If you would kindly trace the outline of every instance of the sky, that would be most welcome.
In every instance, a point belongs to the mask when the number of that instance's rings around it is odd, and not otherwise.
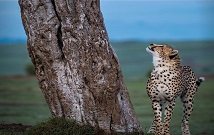
[[[121,40],[214,40],[214,0],[101,0],[101,10],[103,14],[105,23],[109,36],[110,40],[116,41]],[[20,11],[17,0],[0,0],[0,39],[26,40],[26,36],[23,28],[20,15]]]

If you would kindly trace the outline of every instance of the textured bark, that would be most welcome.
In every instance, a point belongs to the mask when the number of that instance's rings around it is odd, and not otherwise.
[[[36,69],[36,74],[41,89],[44,95],[53,116],[58,117],[64,117],[74,119],[80,123],[85,124],[90,124],[96,127],[103,129],[108,132],[141,132],[141,128],[133,110],[126,87],[125,87],[117,58],[109,43],[102,16],[100,9],[100,5],[99,0],[19,0],[23,24],[27,35],[27,45],[30,57]]]

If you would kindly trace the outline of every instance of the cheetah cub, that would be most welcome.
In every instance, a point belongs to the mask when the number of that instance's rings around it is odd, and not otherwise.
[[[190,135],[189,124],[188,125],[190,115],[193,109],[193,98],[200,84],[204,80],[203,76],[197,79],[195,75],[189,66],[182,66],[180,63],[180,59],[178,54],[178,50],[173,49],[170,45],[162,45],[152,44],[145,49],[153,56],[153,62],[154,68],[149,79],[147,83],[147,92],[152,102],[152,106],[154,113],[154,119],[152,124],[148,132],[149,133],[153,133],[156,135],[170,135],[169,127],[173,109],[175,106],[175,99],[179,96],[183,104],[183,117],[181,127],[182,131],[182,135]],[[162,111],[165,113],[162,115]],[[163,115],[163,120],[161,119]]]

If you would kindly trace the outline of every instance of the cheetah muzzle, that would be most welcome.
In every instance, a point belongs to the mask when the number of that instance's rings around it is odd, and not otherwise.
[[[192,70],[189,66],[181,66],[180,61],[179,55],[177,50],[168,45],[162,45],[152,44],[145,49],[153,56],[153,62],[154,68],[149,79],[147,83],[147,93],[150,98],[152,102],[152,106],[154,113],[154,119],[152,124],[148,132],[149,133],[153,133],[156,135],[170,135],[170,131],[169,128],[170,122],[172,115],[173,109],[175,106],[175,98],[180,97],[183,104],[184,111],[181,127],[182,131],[182,135],[190,135],[189,124],[189,118],[193,109],[193,98],[197,90],[199,85],[204,81],[204,77],[196,78],[196,77]],[[164,111],[164,114],[161,113]],[[162,120],[163,114],[164,116]]]

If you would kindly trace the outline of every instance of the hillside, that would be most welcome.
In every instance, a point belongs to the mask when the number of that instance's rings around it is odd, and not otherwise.
[[[125,42],[112,42],[112,45],[115,51],[118,56],[121,66],[123,72],[126,80],[137,80],[145,78],[146,74],[151,70],[152,66],[152,57],[144,50],[150,43],[142,42],[136,42],[129,41]],[[191,66],[195,72],[199,75],[214,75],[214,64],[213,60],[214,54],[214,41],[187,41],[185,42],[164,42],[171,45],[178,49],[180,53],[180,57],[182,58],[182,62],[183,64]],[[26,64],[30,63],[30,60],[28,56],[26,46],[24,45],[0,45],[0,76],[19,75],[25,75],[25,68]]]

